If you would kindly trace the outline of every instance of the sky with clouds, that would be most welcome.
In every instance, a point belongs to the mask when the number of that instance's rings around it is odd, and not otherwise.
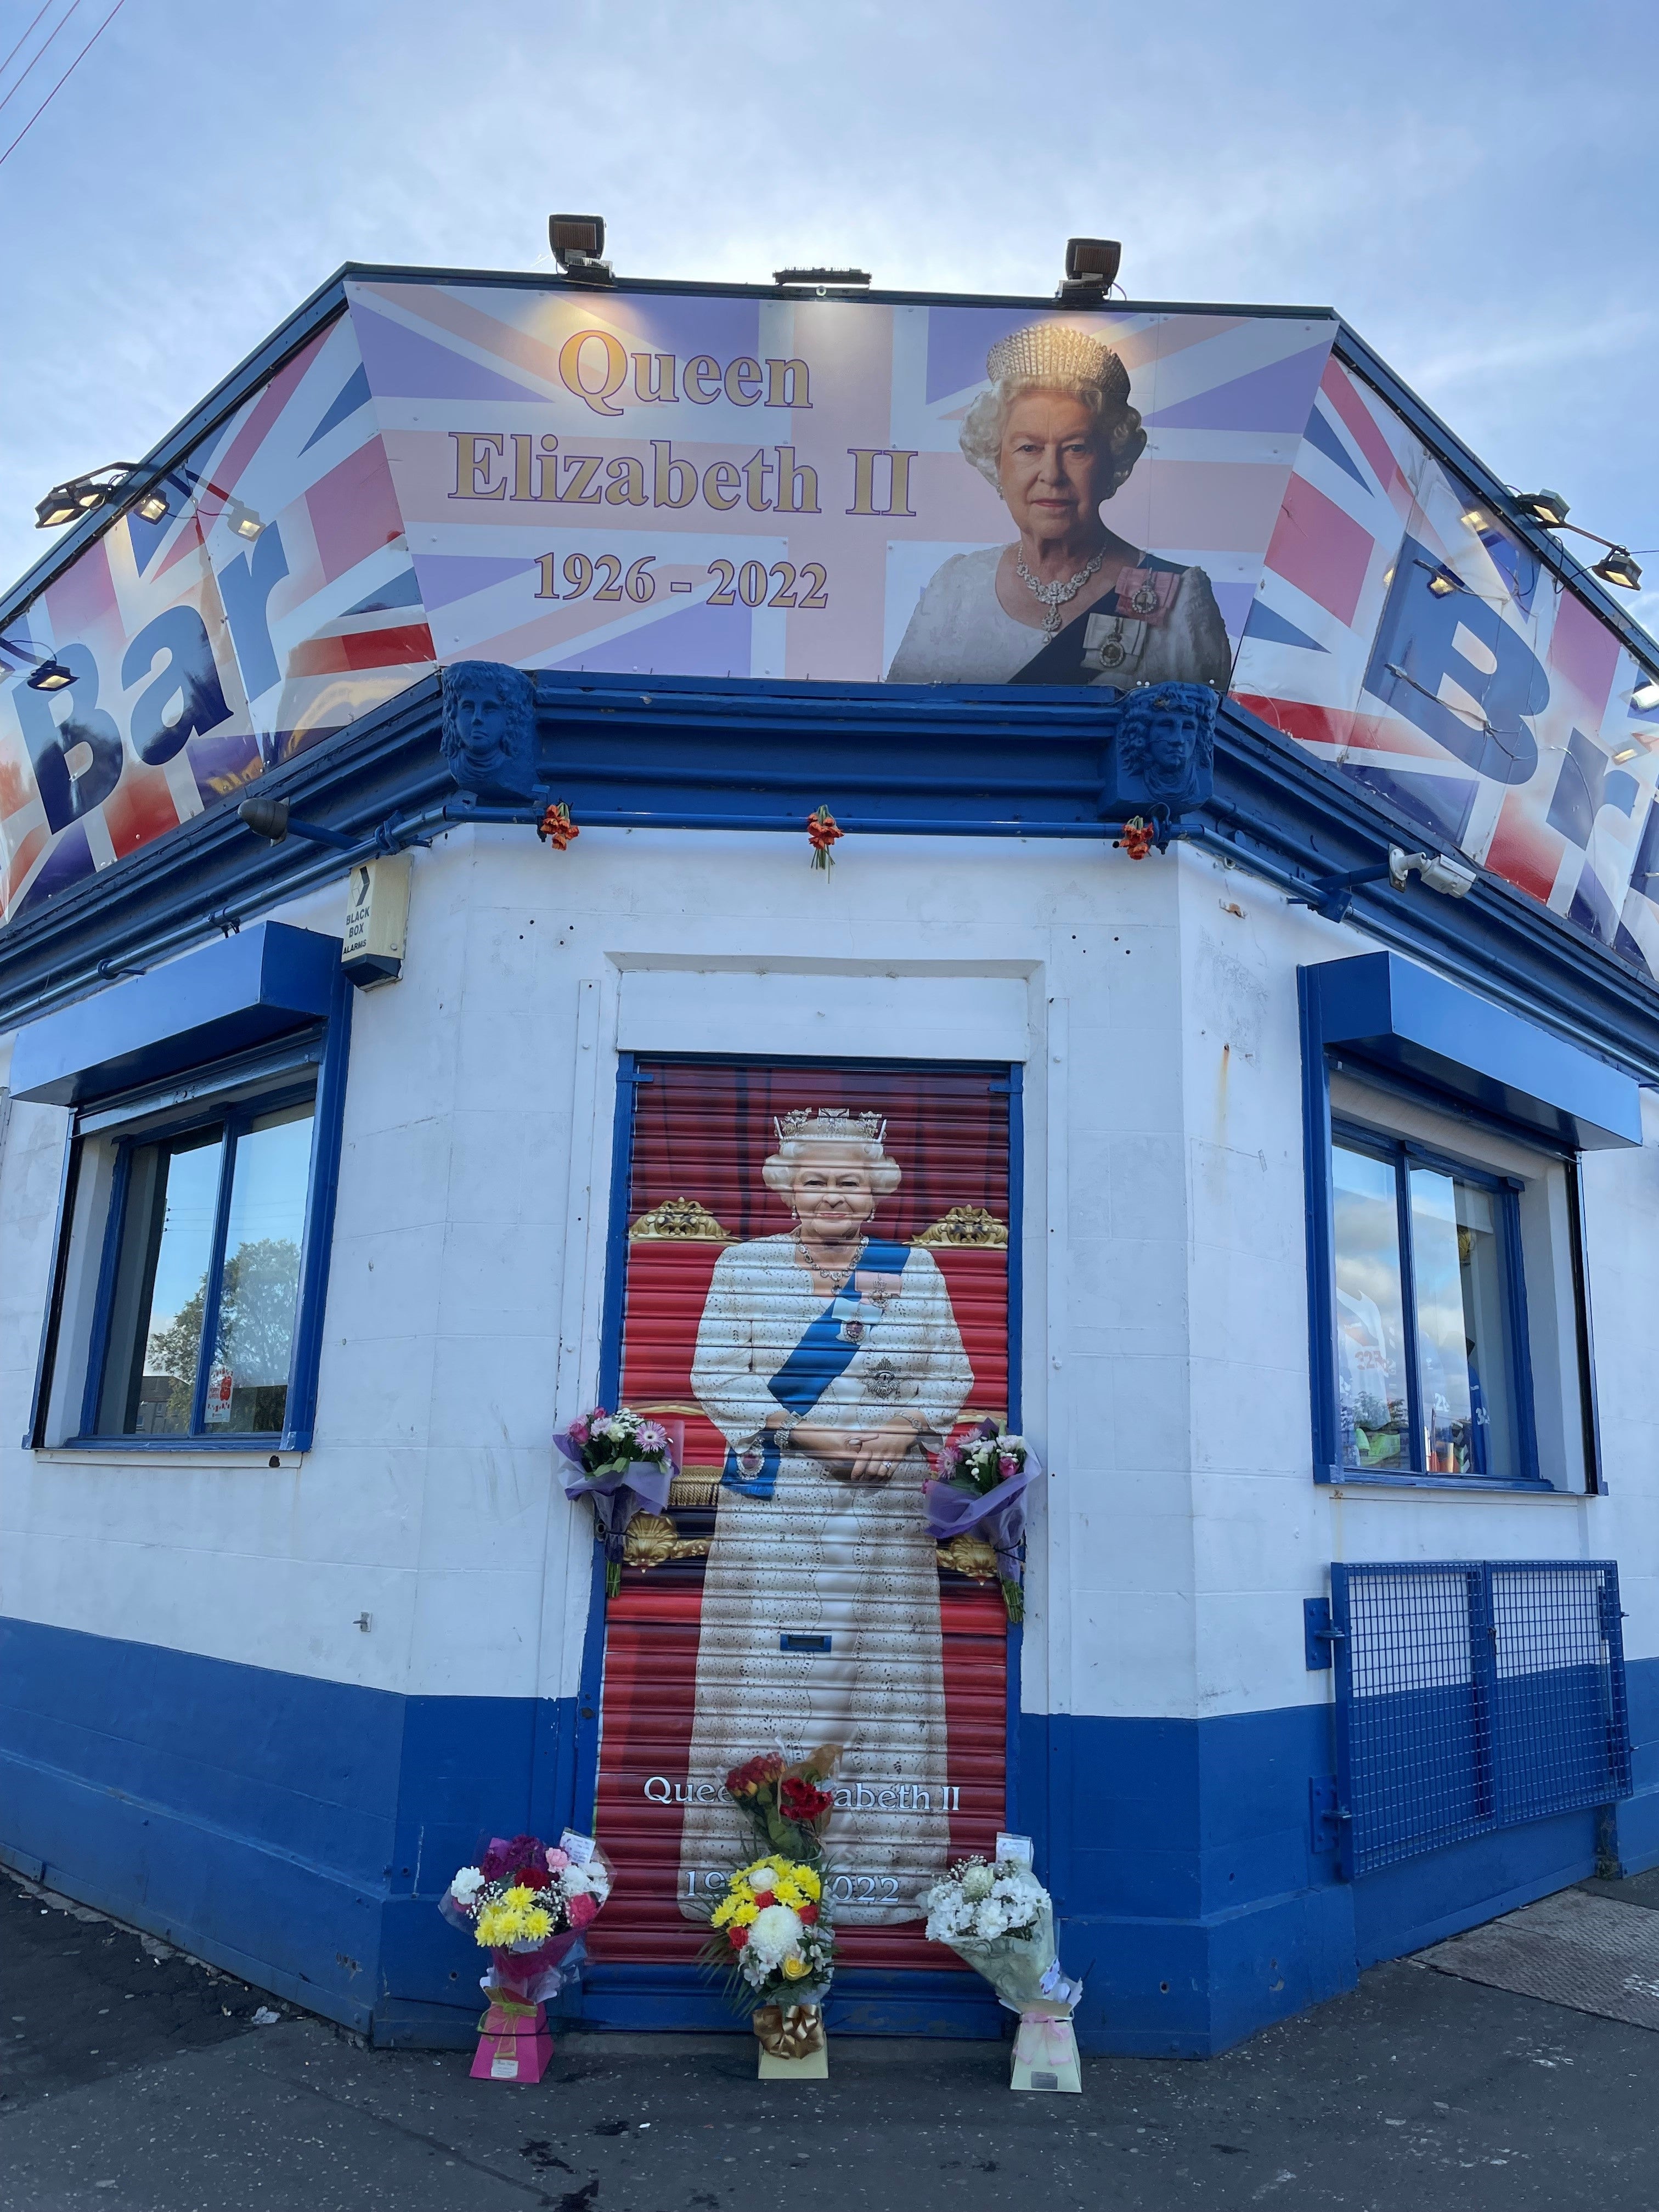
[[[859,264],[885,284],[947,290],[1048,292],[1071,233],[1121,238],[1124,287],[1133,300],[1334,305],[1506,481],[1562,490],[1577,519],[1637,550],[1659,546],[1651,207],[1658,162],[1650,118],[1659,19],[1638,0],[1443,0],[1337,7],[1329,0],[1106,0],[1020,9],[982,0],[840,0],[792,10],[735,0],[666,6],[640,0],[278,0],[255,9],[215,0],[125,0],[104,36],[0,169],[9,246],[0,318],[0,572],[15,577],[44,550],[31,510],[51,482],[82,468],[140,454],[343,260],[492,268],[547,267],[545,214],[555,206],[603,211],[619,273],[763,282],[783,263]],[[21,87],[16,72],[69,2],[55,0],[0,82],[0,149],[106,11],[106,0],[82,0],[49,54]],[[0,52],[23,32],[40,0],[0,0]],[[1633,610],[1659,622],[1659,591]]]

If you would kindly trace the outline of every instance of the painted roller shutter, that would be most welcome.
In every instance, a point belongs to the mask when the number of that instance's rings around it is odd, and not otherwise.
[[[664,1523],[635,1528],[635,1563],[607,1607],[596,1826],[618,1874],[612,1899],[589,1940],[596,1961],[668,1965],[694,1961],[704,1931],[683,1907],[698,1871],[681,1858],[688,1806],[717,1797],[719,1775],[691,1771],[705,1576],[720,1510],[728,1440],[705,1414],[691,1383],[694,1352],[716,1261],[737,1246],[788,1231],[789,1208],[762,1180],[762,1164],[777,1148],[776,1122],[793,1111],[873,1114],[885,1122],[885,1152],[901,1170],[898,1188],[878,1200],[869,1237],[908,1249],[899,1282],[925,1289],[927,1263],[938,1268],[968,1369],[956,1425],[1007,1411],[1010,1091],[1006,1069],[641,1060],[629,1156],[621,1402],[684,1425],[684,1469]],[[1005,1817],[1008,1628],[1000,1594],[979,1559],[957,1572],[927,1547],[927,1574],[936,1578],[939,1629],[929,1656],[931,1620],[895,1663],[915,1668],[915,1699],[927,1705],[942,1666],[944,1752],[932,1751],[931,1779],[892,1782],[904,1755],[888,1766],[887,1804],[861,1815],[871,1832],[906,1831],[884,1862],[904,1870],[878,1876],[860,1872],[858,1777],[849,1777],[829,1842],[842,1895],[836,1918],[844,1966],[940,1974],[955,1964],[943,1948],[925,1943],[919,1920],[873,1917],[910,1908],[902,1889],[918,1867],[991,1847]],[[807,1571],[781,1543],[764,1580],[779,1625],[813,1614]],[[909,1462],[883,1496],[905,1519],[905,1556],[914,1560],[921,1518],[916,1467]],[[801,1662],[809,1685],[824,1680],[835,1651]],[[873,1741],[884,1723],[866,1718],[851,1731]],[[854,1674],[853,1705],[862,1713],[866,1675]],[[765,1506],[747,1524],[768,1529]]]

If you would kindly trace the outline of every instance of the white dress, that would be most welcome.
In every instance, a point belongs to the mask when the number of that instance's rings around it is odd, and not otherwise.
[[[835,1917],[843,1924],[879,1924],[917,1917],[919,1894],[944,1872],[949,1838],[945,1718],[936,1545],[925,1528],[920,1486],[930,1471],[919,1442],[884,1485],[834,1480],[816,1459],[784,1449],[769,1498],[722,1487],[703,1588],[679,1893],[682,1905],[751,1854],[747,1830],[718,1785],[745,1758],[780,1748],[792,1759],[825,1741],[845,1747],[825,1848],[835,1875]],[[900,1273],[865,1279],[861,1341],[804,1418],[808,1425],[872,1426],[897,1411],[920,1418],[923,1439],[942,1439],[964,1404],[972,1379],[942,1274],[928,1253],[910,1248]],[[787,1233],[731,1248],[717,1261],[699,1330],[691,1379],[694,1395],[734,1451],[757,1456],[768,1415],[780,1407],[769,1385],[829,1303],[815,1291]]]
[[[1050,641],[1044,632],[1015,621],[1004,609],[996,593],[996,574],[1004,548],[991,547],[953,556],[944,563],[926,586],[887,673],[887,682],[901,684],[951,683],[993,684],[1007,683]],[[1164,620],[1154,625],[1129,622],[1127,633],[1137,649],[1114,680],[1117,687],[1168,682],[1208,683],[1225,695],[1231,678],[1231,646],[1207,575],[1200,568],[1191,567],[1179,572],[1179,587]]]

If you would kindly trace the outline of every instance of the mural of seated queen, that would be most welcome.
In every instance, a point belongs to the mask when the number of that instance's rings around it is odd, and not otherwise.
[[[1122,362],[1105,341],[1061,322],[1036,323],[998,340],[987,357],[990,388],[975,398],[962,425],[959,441],[965,458],[1000,494],[1018,533],[1015,543],[956,555],[927,584],[886,677],[890,683],[1101,684],[1127,691],[1145,684],[1200,683],[1225,694],[1231,673],[1231,644],[1206,574],[1138,549],[1109,528],[1099,512],[1127,480],[1147,443]]]

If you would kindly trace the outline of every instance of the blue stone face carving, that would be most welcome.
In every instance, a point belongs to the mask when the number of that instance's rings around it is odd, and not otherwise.
[[[1121,702],[1114,762],[1116,797],[1126,811],[1152,807],[1167,808],[1171,817],[1208,799],[1212,790],[1217,694],[1206,684],[1173,683],[1141,687],[1126,695]]]
[[[461,789],[483,796],[529,799],[536,795],[537,776],[533,681],[526,672],[504,664],[463,660],[444,668],[441,750],[455,781]]]

